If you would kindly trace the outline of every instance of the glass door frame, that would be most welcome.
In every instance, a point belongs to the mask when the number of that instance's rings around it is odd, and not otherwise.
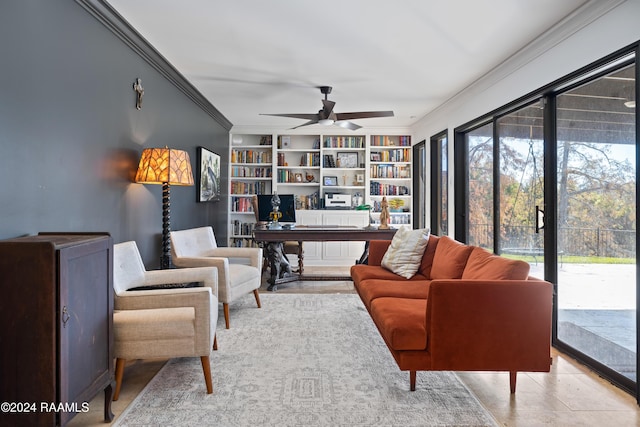
[[[591,78],[606,74],[617,68],[635,63],[636,100],[640,100],[640,42],[636,42],[543,87],[481,117],[455,128],[453,145],[454,175],[453,195],[454,205],[454,239],[467,243],[469,238],[468,211],[469,191],[468,187],[469,171],[469,161],[466,134],[489,123],[493,123],[494,141],[494,175],[499,172],[499,156],[496,150],[499,145],[495,125],[498,118],[521,107],[526,104],[541,99],[544,104],[544,208],[545,213],[544,242],[544,279],[554,284],[553,301],[552,346],[577,359],[619,387],[635,396],[640,405],[640,381],[634,381],[622,376],[611,368],[589,357],[558,340],[557,332],[558,322],[558,249],[557,215],[555,207],[557,202],[557,172],[556,95],[565,91],[574,84],[583,84]],[[640,123],[640,109],[636,107],[635,115],[636,131],[636,203],[640,198],[638,182],[640,159],[640,133],[637,128]],[[636,313],[640,313],[640,274],[636,271]],[[494,231],[499,229],[499,213],[494,201]],[[636,315],[636,342],[640,344],[640,316]],[[636,372],[640,374],[640,353],[636,347]],[[636,224],[640,223],[640,213],[636,209]],[[499,235],[494,241],[495,249],[499,247]],[[624,57],[634,56],[631,60],[623,62]],[[636,255],[640,245],[636,237]],[[500,190],[494,187],[494,194]]]

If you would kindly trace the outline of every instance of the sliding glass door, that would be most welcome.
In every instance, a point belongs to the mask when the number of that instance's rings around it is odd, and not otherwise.
[[[557,285],[557,340],[590,359],[596,364],[634,382],[637,376],[636,309],[636,188],[635,65],[629,65],[557,95],[557,165],[557,202],[556,206],[558,270]]]
[[[637,262],[637,146],[640,140],[636,127],[639,116],[636,105],[638,73],[635,54],[628,51],[610,57],[591,67],[580,71],[501,111],[493,113],[455,130],[455,238],[505,256],[529,261],[532,275],[552,282],[555,288],[554,297],[553,346],[577,358],[614,383],[635,394],[640,402],[637,390],[638,344],[637,291],[638,287]]]

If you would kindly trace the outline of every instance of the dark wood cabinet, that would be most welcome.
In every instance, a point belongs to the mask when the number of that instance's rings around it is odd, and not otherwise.
[[[113,389],[113,240],[107,233],[42,233],[38,235],[0,241],[0,401],[4,405],[0,414],[0,425],[64,426],[76,413],[88,410],[88,404],[101,390],[105,392],[104,412],[106,421],[112,421],[111,404]]]

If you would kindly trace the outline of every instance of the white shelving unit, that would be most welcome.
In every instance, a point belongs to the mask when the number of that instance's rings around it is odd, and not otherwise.
[[[230,134],[230,168],[229,245],[244,246],[253,244],[251,237],[255,219],[250,200],[255,194],[293,194],[296,198],[297,217],[307,222],[314,221],[312,212],[323,208],[325,193],[345,194],[352,198],[373,207],[371,215],[374,224],[379,223],[379,212],[382,199],[385,195],[390,206],[391,226],[398,227],[404,226],[411,227],[412,197],[411,137],[403,135],[272,134],[258,135],[259,134]]]
[[[232,142],[234,137],[230,138],[229,193],[229,246],[254,246],[252,234],[255,223],[255,214],[252,208],[251,200],[254,195],[261,194],[271,194],[273,190],[273,152],[272,137],[268,135],[241,135],[241,144]]]

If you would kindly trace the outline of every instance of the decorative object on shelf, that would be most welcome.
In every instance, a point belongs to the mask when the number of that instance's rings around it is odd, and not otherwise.
[[[341,168],[358,168],[358,152],[338,152],[337,155],[337,159]]]
[[[279,211],[280,207],[281,201],[278,195],[274,191],[271,201],[272,210],[269,216],[271,221],[268,226],[269,229],[273,229],[275,230],[282,229],[282,225],[279,223],[279,219],[282,217],[282,213]]]
[[[343,186],[346,186],[347,185],[347,181],[348,175],[346,174],[344,174],[342,175],[343,179]]]
[[[303,181],[302,173],[296,173],[295,172],[294,177],[295,182],[302,183]]]
[[[315,181],[315,176],[312,174],[308,172],[305,172],[305,177],[307,182],[310,183],[316,182]]]
[[[363,173],[357,173],[355,179],[355,185],[363,185],[365,180],[365,177]]]
[[[232,143],[235,145],[241,145],[243,142],[243,137],[240,135],[233,135],[232,139]]]
[[[198,202],[219,201],[221,193],[220,160],[220,156],[203,147],[198,147],[198,163],[199,167],[198,176]]]
[[[281,147],[279,148],[286,149],[291,148],[291,137],[289,136],[282,136],[281,139]]]
[[[136,183],[149,184],[162,184],[163,191],[162,195],[163,209],[162,252],[160,262],[163,269],[171,267],[170,241],[169,239],[170,225],[170,185],[186,186],[190,186],[194,185],[194,181],[188,152],[181,150],[166,148],[148,148],[143,150],[135,179]]]
[[[141,111],[143,98],[144,93],[144,89],[142,85],[141,80],[140,78],[136,78],[136,79],[133,85],[133,89],[136,93],[136,109]]]
[[[399,198],[392,198],[389,202],[389,207],[391,212],[402,212],[404,204],[404,200]],[[382,199],[385,200],[385,198]]]
[[[381,203],[380,224],[379,229],[388,229],[390,228],[388,224],[390,218],[389,209],[389,205],[387,201],[386,197],[383,197]]]

